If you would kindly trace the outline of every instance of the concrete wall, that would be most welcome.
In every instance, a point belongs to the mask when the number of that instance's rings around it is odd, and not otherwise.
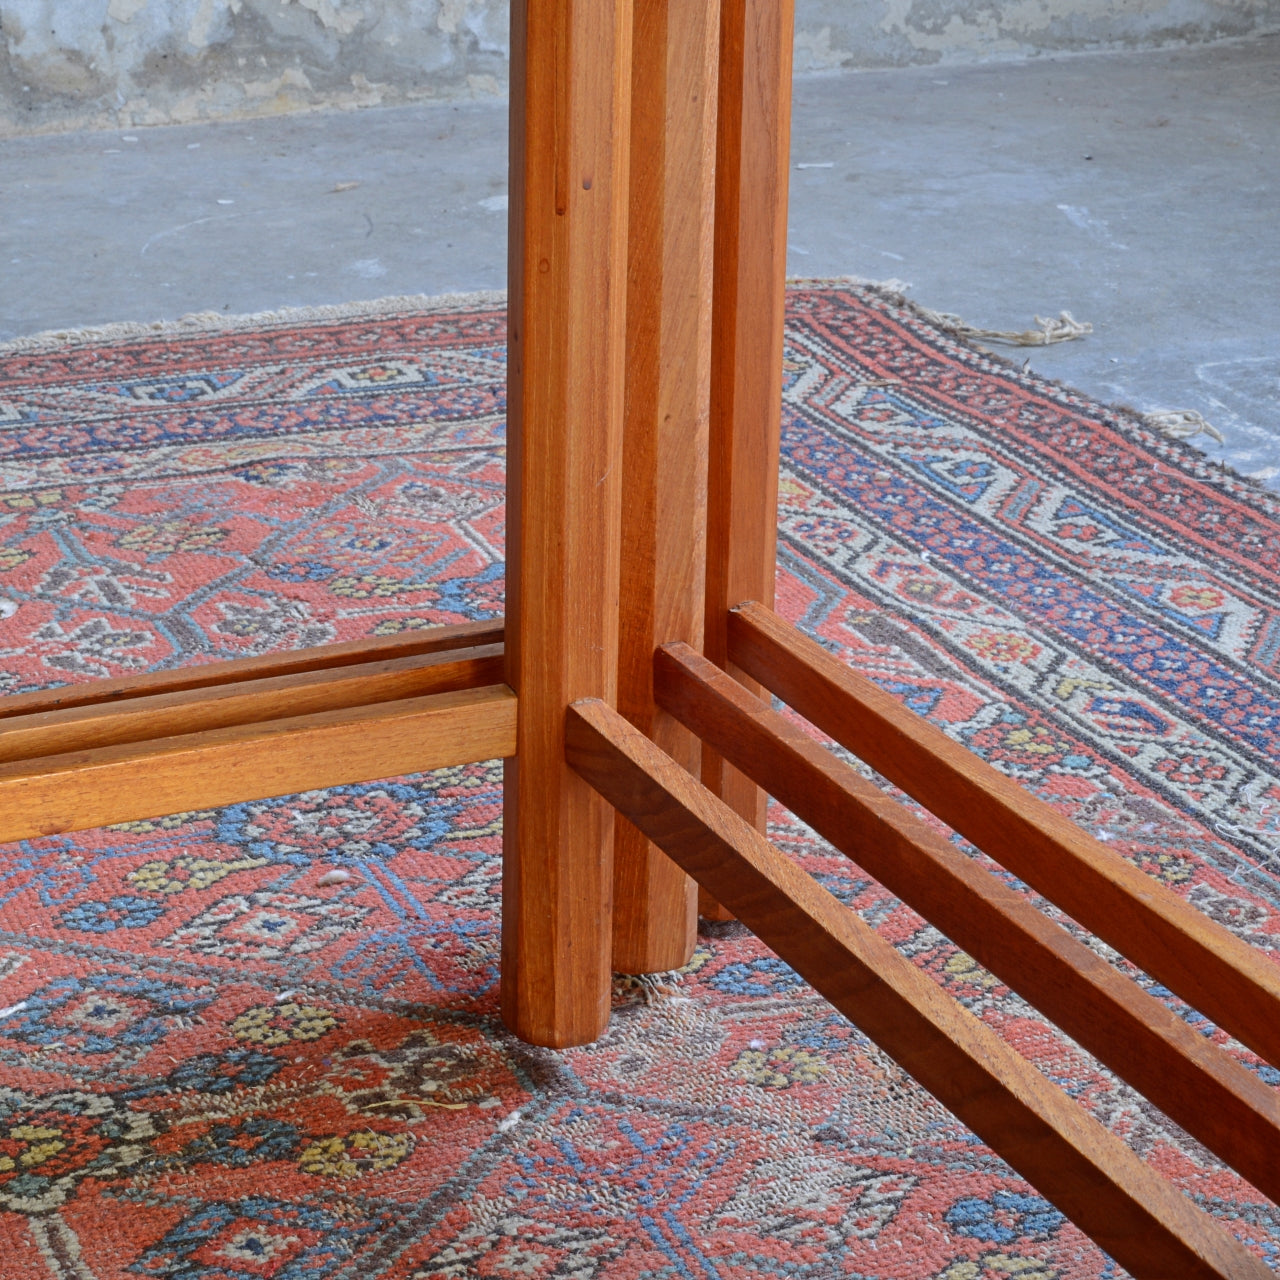
[[[390,104],[436,97],[492,96],[504,93],[508,44],[508,0],[0,0],[0,134],[43,132],[84,126],[117,127],[260,115],[319,108]],[[1061,51],[1195,43],[1280,29],[1280,0],[797,0],[797,68],[803,70],[951,63]]]
[[[797,0],[797,66],[810,70],[839,67],[872,68],[939,63],[958,64],[1001,58],[1028,58],[1039,54],[1176,46],[1280,31],[1280,0]]]

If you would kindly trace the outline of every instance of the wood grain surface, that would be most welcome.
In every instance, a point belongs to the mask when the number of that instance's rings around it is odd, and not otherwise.
[[[503,675],[503,650],[501,644],[472,649],[455,649],[360,664],[340,665],[286,675],[222,683],[176,692],[150,694],[0,719],[0,763],[241,725],[501,683]]]
[[[732,612],[728,638],[734,661],[817,726],[1055,904],[1271,1063],[1280,1065],[1280,967],[1064,817],[842,663],[764,606],[753,602]]]
[[[727,661],[726,610],[744,600],[774,600],[788,192],[789,178],[794,0],[722,0],[717,148],[705,651],[719,666]],[[707,751],[701,773],[708,786],[763,832],[765,819],[764,793]],[[699,910],[715,920],[729,918],[703,893]]]
[[[1135,1277],[1165,1280],[1208,1277],[1267,1280],[1273,1273],[1207,1214],[1201,1211],[931,980],[605,703],[590,699],[570,708],[566,731],[567,755],[573,767],[804,977]]]
[[[117,702],[255,680],[265,680],[305,672],[318,672],[343,666],[375,663],[463,648],[502,644],[504,623],[500,620],[413,630],[305,649],[282,651],[244,658],[69,685],[0,698],[0,720],[50,711]]]
[[[661,704],[916,911],[1272,1199],[1280,1201],[1280,1094],[1040,911],[795,725],[686,645],[670,645],[657,654],[657,689]]]
[[[635,0],[634,16],[623,502],[621,516],[621,592],[618,709],[685,767],[696,767],[698,742],[654,703],[652,654],[659,643],[679,639],[701,648],[703,631],[714,201],[716,87],[719,40],[719,0]],[[613,966],[618,972],[637,973],[671,970],[688,962],[696,941],[696,887],[693,881],[624,819],[615,824]]]
[[[137,743],[110,746],[0,765],[0,843],[343,784],[365,781],[511,755],[516,748],[516,697],[505,684],[286,718]]]
[[[613,811],[564,764],[564,708],[577,697],[616,698],[624,372],[632,6],[628,0],[514,0],[512,11],[509,294],[507,578],[507,681],[520,697],[517,758],[505,772],[502,1005],[506,1025],[526,1041],[555,1048],[595,1040],[608,1022],[610,986]]]

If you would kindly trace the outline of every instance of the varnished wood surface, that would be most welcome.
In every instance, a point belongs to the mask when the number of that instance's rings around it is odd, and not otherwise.
[[[706,652],[719,664],[727,654],[726,609],[746,599],[772,603],[776,568],[776,519],[780,428],[794,5],[791,0],[722,0],[717,152],[710,427]]]
[[[735,914],[1136,1278],[1268,1280],[1271,1270],[1163,1179],[906,959],[603,702],[576,703],[567,715],[566,748],[571,765]]]
[[[734,661],[809,720],[1085,926],[1270,1062],[1280,1065],[1280,968],[1093,837],[848,668],[762,605],[748,603],[732,613],[728,640]]]
[[[625,498],[621,514],[621,592],[618,709],[685,767],[695,767],[700,747],[692,735],[653,703],[652,653],[658,644],[679,638],[700,649],[703,631],[711,315],[716,95],[719,31],[719,0],[635,0],[632,87],[626,389],[623,465]],[[624,819],[615,825],[613,967],[618,972],[637,973],[671,970],[688,962],[696,941],[696,888],[693,881]]]
[[[0,698],[0,722],[7,718],[169,694],[255,680],[268,680],[305,672],[319,672],[345,666],[383,662],[463,648],[502,644],[504,623],[500,620],[420,629],[299,650],[289,650],[245,658],[71,685]]]
[[[722,0],[717,154],[705,651],[719,666],[727,660],[726,610],[744,600],[774,601],[790,135],[794,0]],[[708,751],[701,772],[708,786],[763,832],[765,821],[764,793]],[[702,893],[699,908],[711,918],[730,918]]]
[[[516,697],[508,687],[499,685],[230,727],[134,744],[117,745],[0,765],[0,843],[261,798],[510,756],[516,748]]]
[[[0,719],[0,763],[229,727],[501,683],[503,675],[503,650],[500,644],[474,649],[454,649],[363,664],[341,665],[288,675],[224,683],[184,691],[140,696]]]
[[[673,714],[1019,994],[1271,1198],[1280,1201],[1280,1095],[1008,887],[713,664],[684,645],[672,645],[661,650],[655,661],[659,701]]]
[[[503,1020],[517,1035],[535,1044],[560,1047],[595,1040],[608,1022],[610,983],[613,813],[563,762],[563,718],[569,701],[586,696],[616,698],[625,326],[632,7],[629,0],[512,0],[508,393],[507,680],[520,700],[517,758],[505,772],[502,998]]]

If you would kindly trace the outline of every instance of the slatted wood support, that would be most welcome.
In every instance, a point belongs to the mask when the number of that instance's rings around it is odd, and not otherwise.
[[[564,708],[577,697],[616,698],[625,326],[632,7],[629,0],[512,0],[508,390],[507,681],[521,699],[516,758],[505,770],[502,1007],[506,1025],[528,1042],[557,1047],[592,1041],[608,1023],[610,980],[613,813],[563,762]]]
[[[373,662],[344,664],[290,674],[216,683],[172,692],[143,693],[134,685],[130,696],[0,718],[0,764],[219,729],[264,723],[272,720],[368,706],[435,693],[452,692],[501,683],[503,675],[503,645],[493,644],[473,649],[452,649]]]
[[[1136,1155],[1051,1084],[988,1028],[946,996],[939,987],[608,706],[592,699],[571,706],[566,723],[566,756],[576,770],[922,1084],[987,1142],[1135,1277],[1229,1277],[1233,1280],[1263,1280],[1272,1274],[1267,1266],[1144,1164]]]
[[[135,743],[107,746],[0,765],[0,843],[118,822],[438,768],[471,761],[510,756],[516,749],[516,699],[509,687],[498,685],[251,723]]]
[[[52,689],[0,700],[0,843],[113,823],[506,756],[515,749],[515,698],[503,681],[503,624],[499,622],[441,628]]]
[[[141,697],[159,696],[252,681],[269,680],[306,672],[321,673],[347,666],[374,664],[468,648],[479,648],[503,643],[504,623],[500,620],[421,629],[309,648],[58,687],[0,698],[0,733],[7,719],[75,707],[106,706]]]
[[[662,641],[681,639],[701,648],[703,632],[711,312],[705,304],[712,286],[716,88],[719,36],[719,0],[635,0],[634,17],[627,323],[627,361],[623,469],[626,500],[622,509],[620,642],[617,705],[624,715],[688,767],[701,749],[690,733],[655,706],[652,653]],[[696,927],[696,885],[628,822],[616,825],[614,855],[613,968],[619,972],[642,973],[678,968],[692,956]]]
[[[809,720],[1059,907],[1271,1063],[1280,1065],[1280,968],[1137,868],[843,664],[761,604],[747,603],[734,610],[729,622],[729,647],[733,660]]]
[[[727,661],[726,610],[743,599],[773,602],[776,565],[776,524],[783,338],[794,0],[722,0],[716,188],[711,413],[705,651],[720,665]],[[703,781],[763,831],[766,801],[759,789],[711,753],[704,755]],[[702,894],[699,908],[711,918],[729,918]]]
[[[658,699],[665,708],[996,975],[1271,1198],[1280,1200],[1280,1095],[1034,907],[1027,899],[978,865],[825,748],[687,645],[665,646],[655,658]]]

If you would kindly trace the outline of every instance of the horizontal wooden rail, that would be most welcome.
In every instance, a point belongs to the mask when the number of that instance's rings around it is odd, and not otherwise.
[[[0,722],[7,718],[208,688],[226,684],[277,678],[304,672],[317,672],[340,667],[376,663],[458,649],[502,644],[505,624],[499,620],[412,630],[329,645],[270,653],[258,656],[70,685],[0,698]]]
[[[856,673],[762,605],[750,602],[730,611],[729,656],[731,661],[1001,864],[1264,1058],[1280,1066],[1280,967],[1181,898]]]
[[[0,843],[343,784],[513,755],[516,741],[516,696],[505,684],[247,724],[0,765]]]
[[[286,675],[222,683],[182,691],[139,696],[0,719],[0,763],[5,763],[285,718],[502,683],[503,675],[503,645],[492,644],[477,648],[447,650],[368,663],[334,666]]]
[[[655,689],[659,704],[1010,986],[1273,1200],[1280,1200],[1280,1095],[1042,913],[1024,897],[968,857],[704,657],[682,644],[664,646],[655,657]]]
[[[1273,1273],[1208,1215],[1202,1212],[925,975],[607,705],[593,699],[570,706],[566,722],[566,757],[575,770],[983,1139],[1135,1277],[1188,1280],[1197,1277],[1267,1280]]]

